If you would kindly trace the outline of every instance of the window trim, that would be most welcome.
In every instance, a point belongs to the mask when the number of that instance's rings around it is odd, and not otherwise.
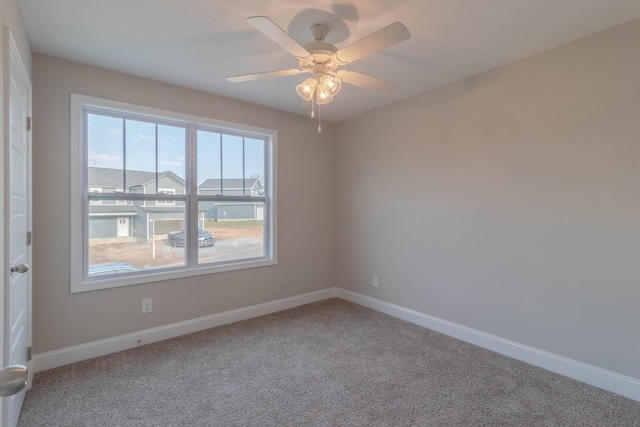
[[[70,178],[70,292],[75,293],[147,283],[275,265],[278,263],[277,244],[277,130],[270,129],[148,107],[84,95],[72,93],[70,103],[70,155],[71,159]],[[85,239],[85,227],[77,227],[77,224],[85,224],[87,216],[84,194],[87,186],[84,170],[85,163],[84,128],[84,108],[94,109],[121,114],[133,114],[145,117],[155,121],[164,120],[217,129],[226,133],[267,138],[265,150],[265,178],[269,183],[269,193],[265,200],[265,258],[242,260],[215,265],[203,264],[164,269],[152,273],[125,275],[121,277],[85,280],[84,273],[85,256],[87,249]],[[196,164],[196,153],[188,150],[187,172],[192,180],[196,179],[196,168],[190,166]],[[196,192],[190,200],[196,205],[195,211],[191,208],[185,221],[197,224],[197,204],[200,196]],[[197,244],[187,255],[192,259],[197,259]],[[191,234],[197,239],[197,227],[187,227]],[[195,146],[194,141],[195,135],[189,135],[188,146]]]

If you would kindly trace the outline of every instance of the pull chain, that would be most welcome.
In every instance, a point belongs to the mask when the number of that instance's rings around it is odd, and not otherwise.
[[[319,120],[318,133],[321,133],[322,130],[321,125],[321,106],[322,105],[318,104],[318,116]]]

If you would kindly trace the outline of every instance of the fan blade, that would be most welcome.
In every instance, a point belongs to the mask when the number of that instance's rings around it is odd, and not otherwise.
[[[365,74],[343,69],[338,72],[338,75],[344,83],[345,83],[364,88],[373,89],[381,91],[392,91],[399,87],[397,83],[392,82],[374,77]]]
[[[341,65],[349,63],[381,50],[410,38],[410,34],[407,28],[401,22],[395,22],[363,38],[340,50],[334,54],[334,59]]]
[[[289,75],[295,75],[306,72],[305,70],[297,69],[289,69],[285,70],[281,70],[251,74],[231,76],[227,77],[227,80],[234,83],[251,81],[256,80],[263,78],[282,76]]]
[[[284,48],[293,55],[299,58],[306,58],[310,56],[310,53],[276,24],[267,17],[263,16],[248,17],[246,21],[255,28]]]

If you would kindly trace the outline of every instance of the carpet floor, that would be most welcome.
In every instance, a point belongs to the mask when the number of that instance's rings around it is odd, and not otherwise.
[[[640,426],[640,403],[518,361],[340,299],[334,298],[281,312],[231,324],[38,373],[26,397],[18,426],[22,427],[45,426],[388,426]]]

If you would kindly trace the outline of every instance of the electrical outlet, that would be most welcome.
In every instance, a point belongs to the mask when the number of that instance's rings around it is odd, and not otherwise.
[[[151,298],[147,298],[149,299],[143,299],[142,302],[142,312],[143,314],[150,313],[153,311],[153,299]]]
[[[379,286],[379,279],[377,275],[373,275],[372,280],[372,286],[377,287]]]

